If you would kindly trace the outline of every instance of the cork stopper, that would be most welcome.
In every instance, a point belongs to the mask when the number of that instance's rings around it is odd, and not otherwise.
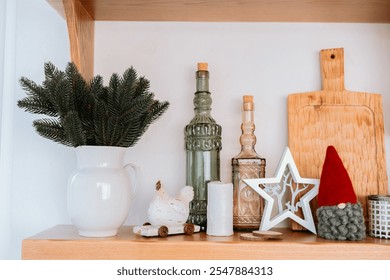
[[[244,95],[243,98],[243,110],[246,111],[252,111],[254,110],[254,106],[253,97],[252,95]]]
[[[208,71],[208,63],[205,62],[201,62],[197,64],[198,70],[199,71]]]
[[[243,98],[243,102],[246,103],[253,103],[253,96],[251,95],[244,95]]]

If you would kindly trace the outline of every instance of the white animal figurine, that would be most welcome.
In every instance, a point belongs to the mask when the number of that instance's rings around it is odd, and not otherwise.
[[[186,222],[188,218],[189,214],[189,202],[193,200],[194,194],[193,187],[189,186],[183,187],[175,197],[169,196],[165,191],[163,186],[159,180],[156,184],[156,189],[157,191],[154,197],[149,206],[147,214],[150,222],[152,226],[183,226]]]

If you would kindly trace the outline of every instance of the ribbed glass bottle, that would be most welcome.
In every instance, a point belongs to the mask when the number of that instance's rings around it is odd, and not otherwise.
[[[196,73],[196,90],[194,100],[195,117],[191,121],[185,128],[186,164],[186,185],[193,186],[194,190],[194,198],[190,204],[190,212],[188,222],[201,226],[205,228],[207,224],[207,183],[211,181],[220,181],[220,150],[222,149],[221,136],[221,132],[222,128],[216,122],[210,114],[212,101],[209,89],[209,75],[207,63],[198,63],[198,70]]]
[[[263,200],[252,188],[245,184],[242,180],[252,178],[265,178],[265,172],[266,160],[257,154],[255,150],[256,138],[255,134],[254,113],[255,105],[254,107],[253,96],[245,95],[243,96],[242,115],[242,124],[241,126],[242,134],[240,138],[241,147],[241,151],[237,156],[232,159],[232,178],[234,191],[233,196],[233,226],[235,230],[249,230],[258,229],[260,224],[261,219],[264,206]]]

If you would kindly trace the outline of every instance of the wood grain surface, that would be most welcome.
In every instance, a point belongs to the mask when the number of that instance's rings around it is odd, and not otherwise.
[[[205,232],[196,233],[192,235],[175,235],[164,238],[154,237],[145,237],[134,235],[131,226],[121,227],[117,236],[108,238],[87,238],[79,236],[74,226],[70,225],[58,225],[34,236],[23,240],[22,247],[22,258],[46,260],[53,259],[74,259],[78,260],[85,259],[91,259],[120,260],[124,259],[143,260],[232,260],[246,259],[251,260],[261,259],[276,260],[283,260],[296,259],[300,260],[337,259],[390,259],[390,240],[367,237],[364,241],[332,241],[319,238],[315,235],[307,232],[294,232],[288,229],[278,229],[283,235],[283,239],[252,242],[240,239],[241,232],[235,232],[233,236],[225,237],[208,236]]]
[[[81,4],[78,0],[63,0],[63,5],[66,18],[70,43],[71,59],[76,65],[78,69],[85,79],[88,80],[92,78],[94,74],[94,20]]]
[[[320,178],[327,147],[331,145],[335,146],[351,178],[355,192],[363,206],[366,222],[368,221],[367,212],[367,196],[373,194],[388,194],[388,181],[386,167],[384,144],[384,126],[381,95],[363,92],[356,92],[345,90],[344,85],[344,49],[330,49],[320,52],[323,89],[318,91],[288,95],[288,144],[301,176],[312,178]],[[312,206],[313,216],[315,217],[316,204],[314,199]],[[292,228],[298,230],[303,229],[298,225],[294,223]]]
[[[390,22],[390,1],[386,0],[333,0],[317,1],[297,0],[287,1],[255,0],[134,0],[76,0],[83,5],[88,12],[95,20],[107,21],[191,21],[264,22],[365,22],[386,23]],[[60,0],[46,0],[58,9]]]

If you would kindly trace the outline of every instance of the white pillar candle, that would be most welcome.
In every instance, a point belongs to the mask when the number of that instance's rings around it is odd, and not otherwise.
[[[228,236],[233,235],[233,184],[214,181],[208,183],[207,222],[207,229],[206,234],[214,236]]]

